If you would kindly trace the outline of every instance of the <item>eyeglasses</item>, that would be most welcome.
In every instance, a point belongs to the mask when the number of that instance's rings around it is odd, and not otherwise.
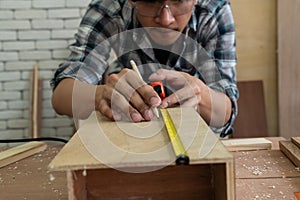
[[[194,0],[180,0],[160,1],[152,1],[152,2],[140,0],[136,0],[134,3],[136,9],[139,14],[143,16],[150,17],[158,17],[163,9],[166,8],[171,12],[173,16],[177,16],[186,14],[192,10],[194,3],[193,5]]]

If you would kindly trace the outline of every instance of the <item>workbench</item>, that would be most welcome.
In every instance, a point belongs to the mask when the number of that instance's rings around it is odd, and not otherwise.
[[[236,190],[236,200],[268,199],[288,199],[290,200],[294,198],[294,192],[300,192],[300,170],[292,164],[288,158],[278,149],[278,140],[283,138],[269,138],[273,143],[273,148],[269,150],[249,151],[233,152],[235,160]],[[9,165],[0,169],[0,195],[1,199],[19,200],[24,199],[36,200],[47,199],[51,200],[58,199],[64,200],[68,199],[67,184],[66,176],[64,172],[49,172],[47,167],[51,161],[60,150],[63,145],[57,145],[49,144],[46,150],[33,156],[24,159],[18,162]]]

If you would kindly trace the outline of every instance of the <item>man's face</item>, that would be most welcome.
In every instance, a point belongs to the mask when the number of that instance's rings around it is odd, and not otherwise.
[[[143,1],[136,1],[133,5],[136,9],[136,16],[138,20],[143,27],[154,27],[154,29],[149,29],[148,32],[153,41],[158,44],[164,46],[173,44],[178,38],[188,23],[192,14],[194,5],[197,0],[180,0],[152,1],[147,0]]]

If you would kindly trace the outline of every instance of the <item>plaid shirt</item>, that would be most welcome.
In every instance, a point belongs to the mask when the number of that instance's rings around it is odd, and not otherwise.
[[[85,82],[96,85],[103,84],[104,74],[116,73],[125,67],[130,68],[129,60],[135,60],[141,71],[143,77],[147,77],[159,68],[163,68],[172,69],[185,72],[197,77],[203,81],[212,89],[225,93],[232,101],[233,110],[230,121],[223,127],[219,128],[211,127],[215,133],[220,133],[222,138],[231,132],[231,128],[237,114],[237,104],[238,92],[236,84],[236,70],[235,27],[230,5],[229,0],[199,0],[195,6],[190,21],[182,34],[173,46],[169,48],[152,44],[145,31],[136,19],[133,10],[127,0],[94,0],[90,4],[88,9],[80,24],[77,34],[75,35],[76,43],[70,46],[71,54],[66,62],[62,63],[56,71],[54,77],[50,82],[54,89],[62,79],[68,77],[78,79]],[[152,49],[163,49],[169,52],[167,61],[165,65],[161,65],[155,56],[155,51]],[[111,59],[115,57],[118,59]]]

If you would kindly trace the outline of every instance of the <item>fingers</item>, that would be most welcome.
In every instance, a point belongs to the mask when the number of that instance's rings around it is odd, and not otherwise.
[[[158,95],[151,86],[147,85],[144,81],[139,78],[135,72],[131,70],[127,70],[125,74],[120,78],[115,86],[115,89],[125,97],[128,102],[136,109],[141,113],[145,120],[151,120],[153,117],[153,113],[150,108],[152,107],[156,107],[160,105],[161,101]]]
[[[115,112],[116,112],[121,115],[122,119],[123,120],[127,120],[135,122],[139,122],[143,120],[144,120],[144,118],[139,111],[134,108],[127,100],[123,95],[116,90],[115,89],[112,95],[111,102],[111,104],[110,105],[114,113]]]
[[[132,73],[131,69],[130,72],[126,73],[120,80],[119,78],[117,82],[114,86],[114,88],[118,91],[132,104],[137,108],[142,111],[142,108],[145,107],[159,106],[161,101],[158,95],[153,89],[151,86],[147,85],[144,81],[137,78],[135,74],[132,74]]]
[[[172,90],[173,94],[167,97],[162,101],[161,106],[163,108],[176,106],[179,104],[182,106],[190,106],[195,107],[201,100],[201,93],[202,89],[201,88],[203,84],[200,80],[186,73],[170,70],[161,69],[156,72],[156,73],[153,74],[148,78],[152,81],[163,81],[167,84],[165,85]]]
[[[112,120],[118,121],[122,118],[120,113],[116,111],[113,112],[113,111],[110,106],[106,100],[102,99],[97,106],[96,110],[100,111],[101,113],[107,117]]]
[[[194,107],[199,103],[201,99],[201,95],[200,94],[195,92],[190,85],[186,85],[186,86],[178,90],[169,96],[164,99],[161,104],[161,106],[162,108],[173,107],[177,105]]]
[[[184,85],[186,82],[186,75],[188,74],[180,72],[173,70],[159,69],[157,72],[150,75],[149,79],[151,82],[160,81],[164,81],[169,84],[173,86]]]
[[[102,86],[102,90],[100,93],[100,95],[96,95],[96,102],[95,109],[102,113],[105,116],[112,120],[116,120],[117,121],[122,120],[138,122],[144,120],[143,116],[134,108],[131,106],[124,96],[119,93],[118,91],[111,87],[107,86]]]
[[[106,85],[102,86],[105,88],[100,92],[98,92],[97,108],[100,112],[106,116],[111,119],[118,120],[126,118],[135,122],[138,122],[144,120],[151,120],[154,115],[150,108],[160,106],[161,101],[158,95],[151,86],[147,85],[144,81],[139,78],[136,73],[128,69],[124,69],[118,74],[114,74],[108,77]]]

